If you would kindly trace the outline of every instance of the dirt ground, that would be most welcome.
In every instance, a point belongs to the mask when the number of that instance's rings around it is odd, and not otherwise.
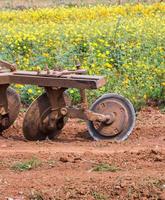
[[[81,200],[97,200],[138,199],[142,200],[146,199],[161,200],[165,200],[165,115],[161,114],[159,110],[150,107],[141,111],[138,115],[135,129],[128,140],[121,143],[104,141],[96,142],[89,137],[85,123],[79,120],[70,120],[65,127],[58,139],[54,141],[32,142],[26,141],[21,132],[22,116],[20,116],[13,126],[0,137],[0,200],[21,200],[25,199],[38,200],[64,200],[68,199]],[[24,169],[20,171],[14,167],[19,162],[27,162],[34,159],[36,163],[34,167]],[[108,166],[107,170],[103,167]]]

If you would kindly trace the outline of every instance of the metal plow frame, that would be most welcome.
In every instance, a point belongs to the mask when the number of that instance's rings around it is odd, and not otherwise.
[[[47,68],[42,71],[17,71],[15,65],[8,63],[4,61],[0,61],[0,124],[7,127],[11,124],[10,120],[9,102],[7,94],[8,87],[12,84],[25,84],[36,85],[45,88],[45,92],[48,98],[49,112],[44,110],[38,116],[40,121],[36,127],[37,130],[42,132],[44,130],[49,132],[58,128],[59,119],[63,119],[67,117],[72,118],[79,118],[93,123],[98,122],[102,125],[98,128],[97,132],[103,130],[103,139],[112,139],[114,134],[119,134],[126,128],[125,123],[129,124],[128,123],[129,119],[129,113],[122,103],[112,101],[108,103],[106,102],[101,103],[101,106],[95,110],[89,110],[88,105],[86,94],[86,89],[97,89],[105,85],[106,81],[103,76],[91,76],[87,75],[85,70],[78,69],[74,71],[65,70],[61,71],[50,70]],[[76,106],[76,107],[66,103],[64,92],[69,88],[75,88],[79,89],[80,93],[81,99],[80,105]],[[105,126],[111,131],[110,135],[104,130]],[[26,112],[28,116],[26,120],[30,118],[32,111],[30,113]],[[112,103],[116,109],[112,109],[113,113],[109,107],[111,107]],[[119,110],[122,110],[122,114],[120,113],[118,114],[114,112],[119,112]],[[91,135],[95,140],[99,139],[91,134]],[[119,122],[114,123],[116,119]],[[37,137],[31,139],[37,140]],[[46,115],[42,113],[48,112]],[[27,122],[26,125],[31,126]],[[111,126],[113,123],[113,131]],[[107,108],[105,111],[105,104]],[[95,125],[93,128],[97,129]],[[93,132],[91,129],[89,132]],[[44,137],[39,137],[39,139]],[[43,104],[41,101],[41,105]],[[106,110],[108,109],[108,113]]]

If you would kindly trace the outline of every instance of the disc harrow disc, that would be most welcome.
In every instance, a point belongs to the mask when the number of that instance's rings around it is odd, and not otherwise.
[[[124,140],[128,138],[128,137],[131,133],[135,124],[135,112],[133,107],[129,100],[119,95],[115,94],[106,94],[101,97],[92,105],[91,110],[94,112],[106,115],[113,115],[114,119],[111,123],[105,122],[93,121],[95,122],[89,121],[88,123],[88,127],[90,135],[96,140],[102,139],[107,140]]]
[[[7,129],[13,124],[17,117],[19,113],[20,109],[20,98],[18,94],[17,94],[15,90],[9,87],[8,89],[7,87],[7,97],[8,103],[9,117],[9,121],[8,125],[4,126],[0,125],[0,132],[2,132],[2,131]]]
[[[51,112],[51,106],[49,100],[49,99],[46,93],[44,93],[35,100],[30,106],[26,113],[23,124],[23,132],[26,139],[34,141],[37,140],[43,140],[47,137],[50,139],[52,139],[56,137],[60,132],[63,127],[64,127],[66,120],[64,117],[57,118],[53,120],[53,123],[51,127],[49,126],[48,125],[47,120],[48,122]]]

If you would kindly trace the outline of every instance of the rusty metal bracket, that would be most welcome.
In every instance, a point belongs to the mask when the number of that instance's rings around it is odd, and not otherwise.
[[[17,69],[15,64],[12,64],[8,62],[1,60],[0,61],[0,71],[4,70],[3,69],[3,67],[10,70],[12,72],[16,71],[16,69]]]
[[[49,99],[51,107],[51,111],[50,115],[46,118],[45,118],[43,122],[45,124],[49,124],[47,125],[51,128],[54,128],[55,126],[55,121],[62,116],[60,110],[61,108],[66,106],[65,103],[64,95],[64,91],[67,89],[63,88],[57,88],[49,87],[45,87],[45,89]]]
[[[94,121],[105,122],[107,124],[111,124],[115,119],[115,115],[112,113],[111,113],[107,115],[102,114],[98,113],[88,110],[81,109],[77,108],[69,107],[64,107],[66,108],[61,108],[60,113],[61,111],[61,115],[66,116],[68,116],[70,118],[79,118],[85,120]]]
[[[63,107],[60,109],[61,115],[70,117],[71,118],[79,118],[85,120],[94,121],[105,122],[107,124],[111,124],[115,119],[115,117],[114,113],[110,113],[107,115],[102,114],[91,111],[88,108],[87,96],[86,95],[85,89],[80,89],[81,103],[81,104],[80,108],[76,107]]]
[[[85,89],[80,89],[81,105],[81,107],[84,111],[88,109],[88,103]]]
[[[60,108],[64,106],[65,106],[64,94],[63,96],[63,94],[66,89],[67,88],[63,88],[49,87],[45,87],[46,92],[49,98],[51,106],[52,106],[52,110],[55,110]]]
[[[102,114],[98,113],[88,110],[84,112],[86,113],[85,114],[87,118],[89,121],[93,121],[94,123],[94,121],[105,122],[106,124],[110,124],[115,120],[115,116],[114,113],[110,113],[107,115]]]
[[[57,77],[60,77],[66,75],[71,75],[76,74],[74,75],[78,74],[79,75],[88,73],[87,72],[87,70],[84,70],[80,69],[78,70],[68,70],[56,71],[52,71],[52,74]]]

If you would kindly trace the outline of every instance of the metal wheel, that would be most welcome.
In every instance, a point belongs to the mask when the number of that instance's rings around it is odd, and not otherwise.
[[[131,133],[135,125],[135,112],[133,106],[129,100],[117,94],[106,94],[101,97],[92,105],[91,110],[94,112],[107,115],[111,115],[110,114],[114,116],[114,118],[113,122],[108,123],[108,121],[106,122],[102,122],[94,121],[96,122],[88,121],[87,123],[88,129],[91,136],[96,140],[115,140],[122,141],[128,138],[128,137]]]
[[[9,122],[6,126],[0,125],[0,132],[2,132],[2,131],[7,129],[13,124],[17,117],[19,113],[20,109],[20,98],[18,94],[17,94],[15,90],[9,87],[8,89],[7,87],[7,98],[8,102],[9,116]]]
[[[50,139],[54,139],[60,132],[61,130],[64,126],[66,122],[66,119],[62,117],[58,118],[53,120],[53,124],[50,125],[52,126],[49,126],[48,121],[49,118],[51,113],[51,106],[49,100],[49,99],[46,93],[44,93],[35,100],[31,105],[27,111],[24,119],[23,126],[23,132],[26,139],[34,141],[39,140],[43,140],[47,137]]]

